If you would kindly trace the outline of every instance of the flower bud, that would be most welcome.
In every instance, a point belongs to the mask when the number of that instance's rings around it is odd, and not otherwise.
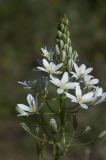
[[[67,38],[68,37],[70,36],[70,32],[68,30],[66,34],[67,34]]]
[[[55,50],[57,55],[60,55],[60,51],[58,45],[56,43]]]
[[[62,39],[61,41],[60,39],[60,48],[63,49],[64,44]]]
[[[57,131],[57,124],[54,118],[51,118],[49,122],[49,124],[51,128],[53,133],[56,133]]]
[[[66,34],[67,30],[66,26],[64,29],[64,33]]]
[[[70,45],[71,43],[71,41],[69,37],[67,40],[67,44]]]
[[[73,54],[74,55],[74,59],[75,61],[78,56],[77,50],[76,52],[75,50]]]
[[[62,34],[62,32],[58,30],[58,37],[61,38]]]
[[[65,30],[64,29],[64,24],[62,22],[60,26],[61,31]]]
[[[65,43],[64,48],[64,49],[67,54],[68,50],[68,45],[66,44]]]
[[[71,59],[72,53],[72,47],[70,45],[69,50],[69,56]]]
[[[66,38],[66,34],[63,34],[63,39],[66,43],[67,36]]]
[[[72,67],[74,63],[72,57],[70,60],[69,58],[68,65],[68,69],[70,73],[72,71]]]
[[[62,54],[62,61],[63,63],[66,59],[66,53],[63,49]]]
[[[69,25],[69,21],[67,17],[66,20],[66,25]]]

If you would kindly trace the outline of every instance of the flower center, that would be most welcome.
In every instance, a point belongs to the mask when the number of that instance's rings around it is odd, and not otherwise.
[[[49,73],[54,73],[55,72],[55,68],[53,64],[48,68]]]
[[[85,73],[84,72],[81,68],[79,71],[79,76],[81,76]]]
[[[65,83],[63,82],[61,82],[59,86],[60,86],[60,88],[64,89]]]
[[[34,107],[33,105],[31,110],[34,114],[35,113],[37,109],[36,109],[35,105]]]
[[[80,102],[82,102],[82,97],[80,96],[77,97],[78,102],[82,103]]]

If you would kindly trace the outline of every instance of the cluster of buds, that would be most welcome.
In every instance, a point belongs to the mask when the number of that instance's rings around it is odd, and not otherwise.
[[[71,40],[70,38],[69,25],[69,21],[67,17],[65,15],[61,20],[60,25],[59,23],[58,31],[56,39],[55,51],[55,55],[57,59],[57,61],[65,62],[63,63],[66,64],[66,68],[70,71],[72,70],[73,65],[76,60],[76,59],[78,56],[77,52],[72,50]]]

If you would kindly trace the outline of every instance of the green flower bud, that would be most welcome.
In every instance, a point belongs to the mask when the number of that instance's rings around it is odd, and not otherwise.
[[[62,39],[61,41],[60,39],[60,48],[63,49],[64,44]]]
[[[62,54],[62,61],[63,63],[66,59],[66,53],[63,49]]]
[[[56,43],[55,50],[57,55],[60,55],[60,51],[58,45]]]
[[[70,38],[70,32],[68,30],[66,34],[68,38],[69,36]]]
[[[58,37],[61,38],[62,34],[62,32],[58,30]]]
[[[64,29],[64,33],[66,34],[67,30],[66,26]]]
[[[69,25],[69,21],[67,17],[66,18],[66,25]]]
[[[70,45],[71,45],[71,41],[69,37],[67,40],[67,44]]]
[[[66,42],[67,37],[65,36],[67,35],[63,34],[63,40]]]
[[[64,28],[64,24],[62,22],[60,25],[60,29],[63,33]]]
[[[71,59],[72,55],[72,47],[70,45],[69,50],[69,56]]]
[[[73,54],[74,56],[75,61],[76,60],[78,56],[77,50],[76,52],[75,50]]]
[[[69,58],[68,65],[68,69],[70,73],[72,71],[72,69],[74,62],[72,58],[70,60]]]

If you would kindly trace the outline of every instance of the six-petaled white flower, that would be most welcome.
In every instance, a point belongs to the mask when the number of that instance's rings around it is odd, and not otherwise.
[[[46,72],[52,75],[53,74],[60,74],[63,72],[59,71],[57,70],[60,69],[62,67],[63,63],[61,63],[57,65],[56,65],[52,62],[49,63],[46,59],[43,59],[43,63],[44,67],[36,67],[40,70]]]
[[[75,92],[76,96],[70,94],[66,92],[65,93],[67,97],[71,99],[71,101],[76,103],[80,104],[81,107],[85,109],[89,108],[88,107],[87,104],[84,103],[86,103],[94,100],[93,96],[94,94],[94,92],[90,92],[83,95],[82,96],[82,92],[80,86],[78,86],[80,85],[76,86],[76,91]]]
[[[29,105],[28,106],[23,104],[17,104],[17,111],[20,113],[19,116],[27,116],[33,113],[36,113],[38,109],[37,99],[36,98],[36,102],[34,98],[31,94],[28,94],[27,99],[27,101]]]
[[[68,73],[69,72],[64,72],[64,73],[61,80],[60,80],[57,78],[55,78],[51,76],[51,80],[50,81],[54,84],[60,88],[57,89],[57,93],[60,94],[61,94],[65,91],[64,90],[72,89],[76,89],[74,88],[79,84],[75,82],[69,82],[68,78],[69,80]]]
[[[87,87],[96,87],[94,85],[99,83],[99,80],[94,78],[95,79],[91,79],[94,77],[90,75],[85,75],[84,80],[86,88]]]
[[[79,68],[75,62],[74,64],[74,68],[75,72],[69,72],[72,73],[72,77],[76,78],[77,79],[84,77],[84,76],[89,74],[93,69],[94,68],[90,68],[86,69],[86,67],[83,63]]]
[[[41,48],[42,52],[42,55],[48,59],[50,62],[50,54],[47,50],[45,46],[45,50],[44,48]]]

